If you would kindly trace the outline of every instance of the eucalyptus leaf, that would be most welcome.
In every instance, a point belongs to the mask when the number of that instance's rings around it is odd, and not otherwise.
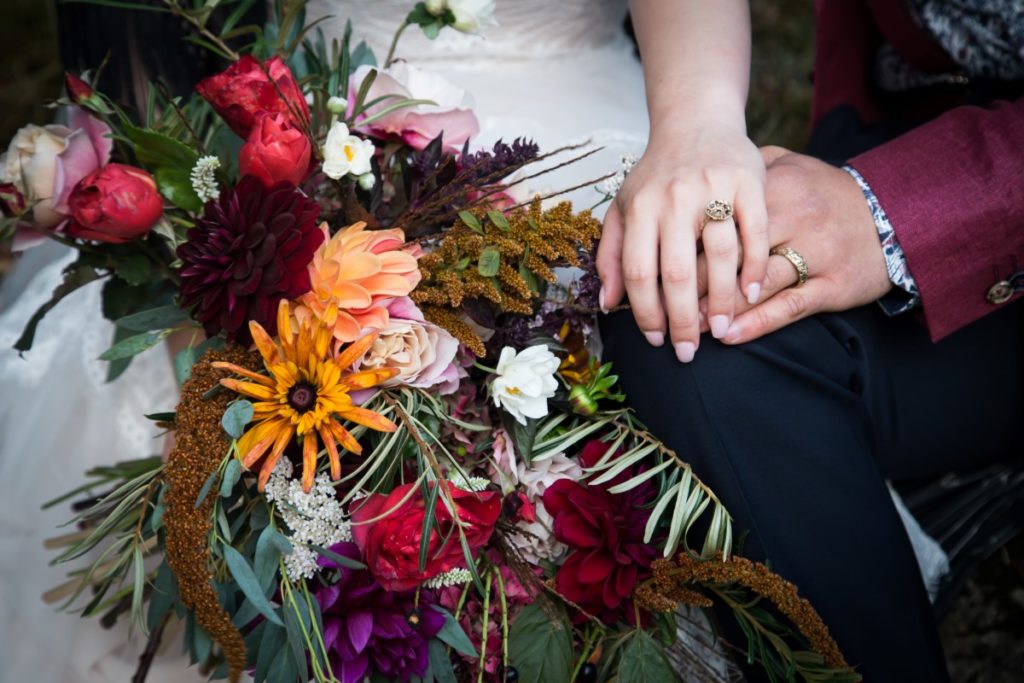
[[[234,548],[229,545],[222,545],[223,555],[231,574],[246,597],[263,616],[275,624],[282,625],[282,622],[265,596],[253,571],[247,560]]]
[[[226,466],[221,482],[220,493],[221,497],[226,498],[230,496],[241,475],[241,462],[234,457]]]
[[[115,322],[118,327],[138,332],[156,331],[174,327],[189,320],[188,312],[174,305],[167,305],[141,311],[119,318]]]
[[[29,319],[21,335],[15,343],[13,348],[20,352],[25,352],[32,347],[33,341],[37,326],[45,315],[51,310],[65,297],[79,288],[99,278],[99,273],[92,267],[76,262],[67,267],[63,273],[63,280],[53,291],[50,299],[37,310]]]
[[[443,608],[437,605],[433,605],[430,607],[444,616],[445,622],[441,629],[437,634],[437,637],[446,644],[450,646],[458,652],[469,657],[477,657],[478,654],[469,638],[453,615]]]
[[[195,362],[195,349],[190,346],[183,349],[176,354],[174,360],[174,367],[176,379],[180,386],[189,379],[191,374],[191,369]]]
[[[245,426],[252,420],[254,412],[254,407],[250,401],[243,399],[239,399],[229,405],[222,418],[222,426],[225,432],[234,439],[240,438],[244,431]]]
[[[118,342],[105,351],[99,356],[100,360],[112,361],[132,357],[154,346],[168,336],[169,330],[165,330],[158,332],[150,332],[134,335]]]
[[[457,683],[457,681],[452,665],[445,648],[441,641],[435,639],[430,641],[428,648],[429,666],[434,680],[438,683]]]
[[[207,496],[217,480],[219,472],[215,469],[208,477],[198,495],[195,504],[195,508],[197,509],[202,506]]]

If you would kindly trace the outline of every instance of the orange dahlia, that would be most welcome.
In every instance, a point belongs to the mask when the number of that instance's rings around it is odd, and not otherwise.
[[[348,421],[379,431],[394,432],[397,425],[381,415],[353,404],[349,391],[371,388],[395,375],[398,370],[385,368],[351,372],[350,368],[376,340],[376,332],[364,336],[348,346],[332,352],[331,331],[316,319],[300,322],[297,333],[293,329],[288,301],[280,301],[277,318],[278,342],[274,342],[259,323],[250,321],[250,331],[270,377],[228,362],[214,362],[214,367],[228,370],[250,381],[228,378],[220,380],[223,386],[255,400],[253,420],[256,424],[247,430],[238,441],[238,452],[244,466],[251,469],[262,459],[258,479],[258,490],[263,491],[271,473],[289,443],[295,436],[301,440],[303,449],[302,489],[307,492],[313,486],[321,440],[328,454],[332,480],[340,479],[341,471],[338,446],[356,454],[361,453],[362,447],[341,422]]]
[[[395,298],[407,296],[422,279],[417,265],[418,247],[405,248],[404,233],[399,229],[366,230],[366,223],[359,222],[340,230],[331,238],[326,224],[320,225],[326,239],[315,253],[309,268],[311,290],[299,298],[295,316],[302,322],[314,316],[328,327],[337,342],[347,343],[359,338],[364,329],[381,329],[387,325],[389,318],[387,307]]]

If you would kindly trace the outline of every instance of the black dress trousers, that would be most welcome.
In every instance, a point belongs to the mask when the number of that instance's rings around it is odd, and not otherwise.
[[[685,459],[722,500],[733,517],[737,534],[749,531],[743,553],[752,559],[769,561],[774,570],[795,583],[821,614],[848,661],[871,683],[940,683],[948,678],[935,620],[909,540],[887,489],[886,480],[923,479],[975,468],[1021,452],[1022,360],[1024,345],[1020,305],[994,313],[934,345],[914,315],[889,318],[875,305],[844,313],[816,315],[744,346],[728,347],[705,334],[692,364],[679,363],[669,343],[657,349],[647,343],[627,310],[603,318],[604,358],[611,361],[640,420]]]

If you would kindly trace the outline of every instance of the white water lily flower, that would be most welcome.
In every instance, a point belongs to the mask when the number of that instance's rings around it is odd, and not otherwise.
[[[547,400],[555,395],[558,385],[554,375],[560,364],[559,360],[545,345],[534,345],[518,353],[511,347],[503,347],[496,370],[497,378],[491,383],[491,391],[495,404],[510,414],[521,424],[525,425],[527,418],[542,418],[548,414]]]
[[[370,162],[374,152],[374,147],[372,142],[351,134],[348,128],[343,122],[336,121],[332,125],[328,133],[323,149],[324,162],[323,170],[326,175],[337,180],[348,174],[360,176],[370,172],[371,168]]]

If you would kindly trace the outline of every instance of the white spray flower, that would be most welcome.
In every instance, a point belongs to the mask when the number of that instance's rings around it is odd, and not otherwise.
[[[374,147],[372,142],[351,134],[347,126],[343,122],[337,121],[332,124],[322,150],[324,158],[323,170],[326,175],[337,180],[349,174],[361,176],[371,171],[370,163],[374,152]]]
[[[526,418],[542,418],[548,414],[547,400],[555,395],[558,385],[554,375],[560,364],[559,359],[544,345],[534,345],[518,353],[511,347],[503,347],[496,370],[497,378],[491,383],[491,391],[495,404],[510,414],[521,424],[526,424]]]
[[[196,162],[190,173],[190,180],[193,189],[203,203],[213,200],[219,200],[220,192],[215,173],[222,166],[217,156],[202,156]]]

